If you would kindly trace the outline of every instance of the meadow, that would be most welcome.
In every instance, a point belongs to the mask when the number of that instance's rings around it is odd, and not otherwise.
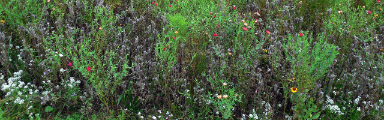
[[[100,119],[104,120],[147,119],[173,120],[196,119],[238,119],[242,120],[265,119],[285,119],[289,120],[318,119],[352,120],[361,119],[384,119],[384,10],[384,1],[376,0],[0,0],[0,97],[0,119],[70,119]]]

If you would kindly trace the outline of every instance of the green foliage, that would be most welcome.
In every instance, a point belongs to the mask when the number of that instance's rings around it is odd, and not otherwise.
[[[318,119],[320,115],[321,111],[320,113],[319,109],[315,103],[314,104],[315,100],[314,98],[309,98],[306,94],[302,94],[296,93],[298,94],[292,94],[291,98],[294,104],[295,102],[296,104],[296,105],[294,109],[295,115],[298,119],[302,119],[309,120]],[[308,91],[307,89],[306,91]],[[304,93],[306,93],[305,91]]]
[[[338,54],[336,50],[336,46],[331,44],[327,44],[323,35],[321,35],[318,42],[314,45],[311,50],[311,44],[313,39],[310,39],[308,32],[303,32],[304,36],[300,37],[293,37],[293,39],[291,35],[288,36],[288,40],[285,40],[286,44],[282,46],[287,53],[289,54],[286,60],[290,62],[293,72],[293,76],[296,76],[299,89],[303,90],[307,89],[311,89],[318,80],[323,77],[330,65],[331,65]]]
[[[123,94],[119,96],[118,100],[117,98],[117,103],[118,105],[122,105],[124,107],[121,109],[126,109],[133,113],[137,113],[139,110],[140,101],[139,101],[137,96],[133,96],[133,90],[129,89],[127,90],[125,90]],[[128,88],[131,88],[133,83],[131,81],[128,86]]]
[[[47,106],[45,109],[45,112],[49,112],[53,111],[53,108],[51,106]]]

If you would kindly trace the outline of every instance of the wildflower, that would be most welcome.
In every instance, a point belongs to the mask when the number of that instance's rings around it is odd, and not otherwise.
[[[227,95],[223,95],[223,98],[227,98],[229,96]]]
[[[211,15],[214,13],[210,12]]]
[[[380,2],[382,1],[378,0],[378,3],[382,3]]]
[[[227,84],[228,83],[223,83],[223,86],[226,86]]]
[[[3,23],[5,23],[5,20],[1,20],[0,22]]]
[[[218,95],[217,98],[220,99],[223,97],[220,95]]]
[[[368,14],[371,14],[371,11],[368,11]]]
[[[159,5],[157,4],[159,3],[155,3],[155,6]]]
[[[163,51],[167,50],[165,49],[167,48],[163,48]]]
[[[155,4],[155,2],[152,2],[152,4]]]
[[[384,49],[380,49],[380,51],[384,51]],[[384,24],[384,23],[383,22],[383,24]]]
[[[296,87],[292,87],[291,89],[292,93],[296,93],[297,92],[297,88]]]
[[[87,71],[89,71],[90,73],[91,67],[87,67]]]
[[[248,29],[246,27],[242,27],[243,30],[247,31]]]
[[[299,36],[302,37],[304,35],[301,33],[299,33]]]
[[[215,34],[214,32],[213,36],[217,36],[216,32]]]
[[[236,9],[235,5],[234,7],[233,5],[233,9]]]
[[[172,7],[172,5],[169,5],[169,7]]]
[[[68,66],[71,67],[72,65],[71,61],[70,63],[69,61]]]
[[[168,43],[167,45],[167,49],[169,47]]]
[[[343,13],[341,12],[343,11],[338,11],[339,14]]]
[[[177,2],[177,0],[174,1]]]
[[[299,4],[302,4],[302,1],[300,1]]]
[[[266,33],[269,34],[270,34],[270,31],[266,30]]]
[[[217,23],[216,27],[220,27],[219,23],[218,25]]]
[[[264,51],[265,52],[267,53],[268,52],[265,48]]]
[[[228,55],[232,55],[232,52],[228,52]],[[226,85],[225,83],[224,87]]]
[[[175,38],[177,37],[173,37],[173,40],[177,39]]]
[[[290,78],[290,81],[294,81],[295,79],[296,78],[292,78],[291,80]]]
[[[102,27],[99,27],[99,30],[102,30]]]

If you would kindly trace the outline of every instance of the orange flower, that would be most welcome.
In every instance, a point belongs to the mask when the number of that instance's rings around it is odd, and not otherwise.
[[[292,87],[291,89],[292,93],[296,93],[297,92],[297,88],[296,87]]]
[[[217,98],[220,99],[223,97],[220,95],[218,95]]]
[[[5,21],[3,20],[0,21],[1,23],[5,23]]]
[[[294,81],[295,79],[296,78],[292,78],[291,80],[290,78],[290,81]]]
[[[178,34],[178,31],[175,31],[175,34]]]

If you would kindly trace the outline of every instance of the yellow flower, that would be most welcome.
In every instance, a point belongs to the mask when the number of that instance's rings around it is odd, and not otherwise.
[[[178,34],[178,31],[175,31],[175,34]]]
[[[292,78],[291,80],[290,78],[290,81],[294,81],[295,79],[296,78]]]
[[[264,50],[265,52],[269,52],[265,49]]]
[[[378,14],[376,13],[374,13],[376,18],[377,16],[378,18]]]
[[[3,20],[0,21],[1,23],[5,23],[5,21]]]
[[[292,87],[291,89],[292,93],[296,93],[297,92],[297,88],[296,87]]]
[[[302,4],[302,1],[300,1],[299,4]]]

